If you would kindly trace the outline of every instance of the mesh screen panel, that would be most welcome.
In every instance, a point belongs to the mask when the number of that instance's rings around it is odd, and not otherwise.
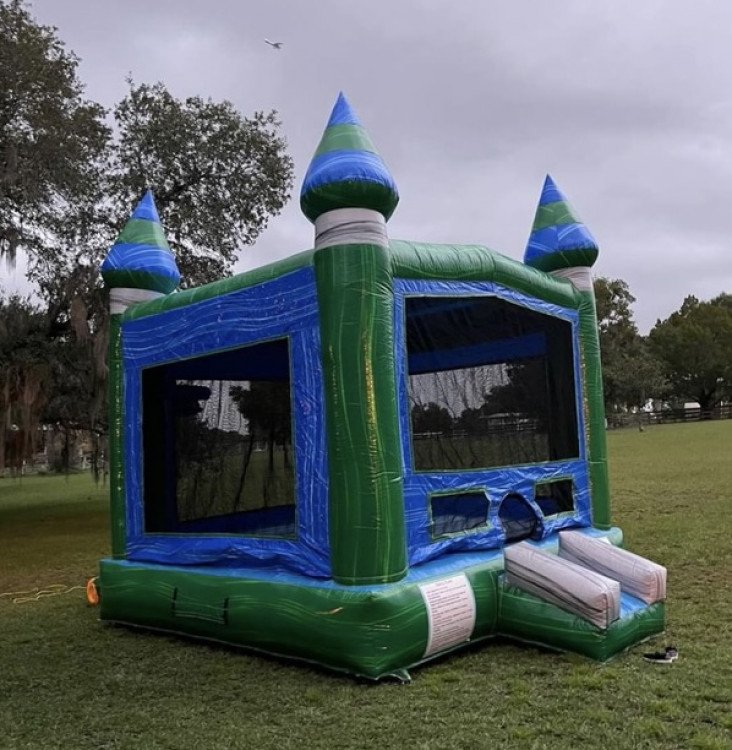
[[[432,534],[433,538],[470,530],[486,526],[488,518],[489,506],[489,501],[485,492],[473,492],[448,495],[434,495],[430,499],[432,522]]]
[[[575,458],[579,455],[571,323],[494,297],[413,297],[406,300],[406,317],[410,410],[414,469],[423,471],[478,469]]]
[[[295,531],[295,495],[291,424],[289,361],[287,341],[276,341],[149,369],[143,373],[143,441],[145,464],[145,519],[147,532],[174,532],[247,534],[261,536],[293,536]]]
[[[573,482],[572,479],[561,479],[556,481],[536,483],[535,488],[535,500],[545,516],[549,516],[574,510]]]

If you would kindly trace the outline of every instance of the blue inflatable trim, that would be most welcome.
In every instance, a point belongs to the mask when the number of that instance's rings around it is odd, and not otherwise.
[[[131,215],[131,219],[139,219],[151,221],[157,223],[161,223],[154,200],[154,198],[151,190],[147,190],[147,191]]]
[[[381,184],[398,194],[394,180],[382,159],[378,154],[360,150],[336,150],[321,154],[313,159],[308,169],[301,191],[302,196],[313,189],[341,182],[360,182]]]
[[[342,125],[353,125],[360,126],[361,123],[344,94],[340,92],[332,111],[326,127]]]
[[[151,316],[123,322],[123,366],[127,555],[129,560],[170,565],[240,567],[276,566],[308,576],[327,578],[331,577],[328,526],[326,441],[318,311],[313,268],[303,268],[266,283]],[[278,338],[287,338],[289,342],[293,409],[297,539],[259,538],[236,535],[204,535],[144,533],[141,381],[143,369],[233,349]]]
[[[176,287],[180,280],[180,274],[176,264],[175,259],[171,252],[156,246],[145,244],[122,243],[113,245],[101,267],[102,273],[115,270],[138,271],[156,275],[174,281]]]
[[[564,528],[587,527],[591,525],[591,494],[586,457],[585,432],[579,342],[579,312],[546,302],[491,282],[424,281],[395,279],[395,355],[402,447],[406,520],[409,564],[416,565],[435,559],[447,552],[463,552],[501,548],[506,540],[498,514],[500,502],[507,493],[518,492],[525,498],[541,522],[541,534],[544,539]],[[572,326],[577,425],[579,440],[579,456],[573,460],[468,471],[416,472],[412,465],[412,455],[405,325],[405,299],[409,296],[437,296],[456,297],[495,296],[539,312],[567,320]],[[487,525],[437,540],[432,537],[429,499],[431,495],[448,491],[457,493],[472,492],[485,492],[490,502]],[[574,510],[545,518],[534,498],[535,483],[568,478],[573,480]],[[538,350],[539,342],[531,336],[514,348],[501,344],[504,353],[520,352],[529,349]]]
[[[388,590],[452,574],[461,573],[473,565],[483,566],[488,562],[494,562],[498,568],[503,566],[503,550],[497,549],[491,553],[479,552],[459,552],[444,556],[420,566],[410,568],[407,576],[397,583],[377,584],[359,587],[362,591],[376,592]],[[185,567],[186,571],[215,576],[258,580],[314,588],[320,588],[353,591],[353,586],[339,584],[332,580],[324,580],[293,572],[285,567],[258,567],[244,565],[240,567]],[[589,527],[579,530],[584,534],[596,538],[606,538],[614,544],[620,544],[622,540],[622,532],[617,526],[605,531]],[[556,552],[558,548],[558,535],[540,540],[528,542],[534,546],[549,552]],[[621,606],[631,612],[646,606],[639,600],[626,593],[621,593]],[[114,560],[115,566],[134,568],[139,566],[135,561],[121,560]],[[146,568],[170,571],[171,565],[145,564]]]
[[[525,260],[528,264],[532,257],[576,249],[597,249],[597,244],[593,236],[583,223],[572,223],[547,227],[533,231],[530,235],[526,251]]]
[[[451,350],[447,353],[437,351],[424,353],[417,353],[412,355],[409,362],[411,374],[415,374],[459,367],[470,367],[505,362],[510,360],[543,355],[546,350],[546,342],[544,334],[530,334],[513,339],[493,342]]]
[[[545,181],[539,201],[539,205],[542,206],[561,201],[566,202],[566,198],[550,175],[546,175]]]

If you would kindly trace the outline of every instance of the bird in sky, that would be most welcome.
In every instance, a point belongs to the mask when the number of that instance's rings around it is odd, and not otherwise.
[[[283,42],[276,41],[276,42],[271,41],[265,37],[264,41],[269,45],[275,49],[279,49],[278,50],[282,48]]]

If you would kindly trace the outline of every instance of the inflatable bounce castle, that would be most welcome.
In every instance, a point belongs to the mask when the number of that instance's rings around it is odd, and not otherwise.
[[[441,245],[389,240],[386,225],[399,200],[394,181],[344,96],[339,97],[301,188],[301,209],[315,225],[314,249],[206,286],[175,292],[180,278],[150,193],[141,200],[101,268],[110,296],[110,404],[112,556],[100,562],[101,619],[193,636],[300,659],[371,678],[409,678],[407,669],[451,650],[498,634],[604,659],[664,629],[665,569],[622,549],[622,532],[611,526],[598,332],[590,269],[598,254],[596,243],[550,177],[546,178],[523,264],[480,245]]]

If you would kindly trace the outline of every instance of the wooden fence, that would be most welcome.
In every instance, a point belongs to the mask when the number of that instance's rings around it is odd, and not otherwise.
[[[710,410],[704,410],[697,408],[666,409],[658,411],[636,413],[608,414],[607,419],[608,428],[612,429],[633,426],[647,426],[661,424],[692,422],[705,420],[732,419],[732,403],[721,406],[717,406]]]

